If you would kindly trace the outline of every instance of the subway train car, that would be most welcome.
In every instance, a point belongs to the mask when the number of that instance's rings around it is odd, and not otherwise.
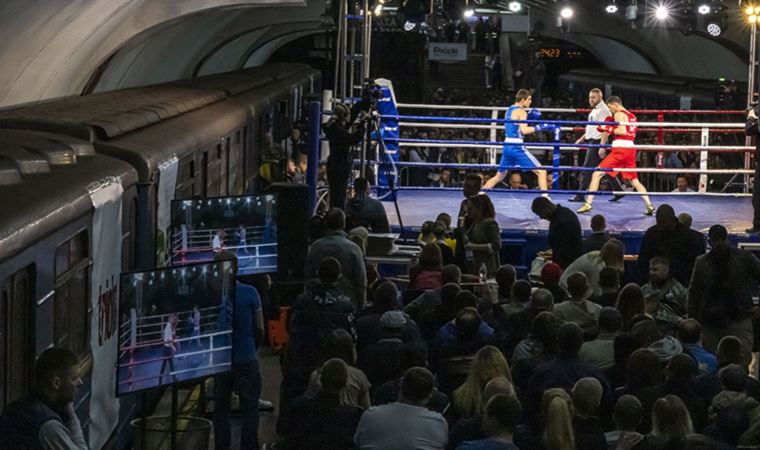
[[[0,111],[0,315],[0,355],[4,362],[0,377],[0,407],[27,393],[33,359],[51,344],[69,347],[82,357],[85,385],[76,406],[92,448],[113,444],[113,432],[135,414],[135,401],[127,396],[120,411],[114,395],[113,370],[117,353],[118,273],[166,264],[166,230],[169,225],[169,207],[172,199],[252,193],[257,191],[258,157],[268,132],[276,142],[286,137],[293,122],[302,119],[302,98],[320,90],[320,74],[303,64],[276,64],[178,82],[63,99]],[[121,258],[112,258],[117,245]]]

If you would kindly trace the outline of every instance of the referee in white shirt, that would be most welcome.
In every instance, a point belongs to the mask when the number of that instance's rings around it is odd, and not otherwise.
[[[604,122],[607,117],[612,115],[603,99],[603,93],[599,88],[594,88],[589,91],[589,104],[592,109],[588,116],[588,122]],[[608,143],[608,133],[603,133],[597,130],[598,125],[587,125],[585,132],[575,143],[576,145],[583,144],[590,144],[595,145]],[[597,167],[604,157],[607,149],[602,148],[592,147],[587,150],[584,162],[582,167],[592,168]],[[592,171],[585,171],[580,173],[579,190],[587,191],[591,180]],[[614,191],[622,191],[623,188],[617,177],[608,177],[606,178],[611,184]],[[585,194],[578,194],[569,201],[573,202],[585,202]],[[617,201],[621,199],[623,195],[616,195],[609,201]]]

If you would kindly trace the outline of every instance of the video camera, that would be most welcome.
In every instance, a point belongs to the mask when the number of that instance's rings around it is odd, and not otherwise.
[[[378,100],[382,98],[382,94],[381,87],[376,83],[374,79],[370,78],[366,78],[362,86],[361,97],[361,101],[371,106],[374,106]]]

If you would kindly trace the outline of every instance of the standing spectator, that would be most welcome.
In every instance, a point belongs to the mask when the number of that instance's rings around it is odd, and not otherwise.
[[[686,313],[687,290],[670,275],[670,264],[667,259],[658,256],[650,259],[650,271],[649,282],[640,288],[644,297],[647,313],[655,319],[663,332],[674,335],[679,323]]]
[[[687,213],[682,213],[678,215],[678,220],[688,229],[693,241],[692,245],[698,250],[699,255],[706,253],[705,244],[705,237],[703,233],[699,231],[692,229],[693,220],[691,215]]]
[[[588,300],[589,290],[588,280],[584,274],[580,272],[576,272],[568,278],[568,292],[570,295],[570,299],[564,302],[555,305],[553,312],[556,317],[562,322],[573,322],[580,326],[586,336],[591,336],[595,334],[597,330],[597,323],[602,307]]]
[[[482,427],[488,438],[475,441],[468,441],[456,448],[459,450],[521,450],[514,443],[514,438],[515,430],[521,418],[522,408],[518,400],[513,396],[509,396],[501,394],[491,398],[485,406]]]
[[[493,87],[492,84],[492,76],[493,72],[494,62],[493,58],[489,55],[487,55],[484,60],[485,87],[489,89]]]
[[[696,247],[687,228],[679,222],[672,207],[666,204],[657,207],[656,218],[656,224],[647,230],[641,243],[638,260],[639,280],[644,283],[648,278],[650,260],[656,256],[661,256],[670,260],[673,277],[683,285],[688,285],[695,259],[700,249]]]
[[[300,155],[306,155],[306,144],[302,138],[300,129],[296,127],[293,127],[289,136],[281,142],[281,146],[284,150],[288,159],[298,160]]]
[[[454,232],[456,243],[455,253],[456,263],[459,267],[464,267],[465,256],[464,245],[464,235],[469,227],[471,221],[469,217],[467,208],[468,204],[468,199],[473,196],[478,194],[481,190],[483,185],[483,179],[480,174],[472,173],[468,173],[465,177],[462,189],[464,200],[461,202],[458,214],[457,226]]]
[[[317,268],[325,257],[333,257],[339,261],[343,278],[340,284],[346,284],[353,294],[357,311],[361,309],[365,303],[367,286],[366,271],[362,251],[355,243],[350,240],[344,231],[345,227],[345,214],[341,209],[332,207],[325,216],[325,225],[327,229],[325,236],[312,243],[309,248],[306,263],[305,274],[308,279],[315,279]]]
[[[57,347],[51,347],[42,352],[35,362],[34,377],[34,385],[31,393],[8,405],[4,408],[0,417],[0,448],[9,450],[22,449],[52,449],[87,450],[88,446],[83,434],[80,422],[74,409],[74,402],[78,388],[82,385],[80,374],[80,362],[78,357],[68,349]]]
[[[369,181],[365,178],[357,178],[354,182],[354,197],[349,199],[346,205],[346,211],[347,221],[351,223],[349,229],[358,226],[363,226],[373,233],[390,233],[390,227],[385,209],[381,202],[369,196]]]
[[[756,139],[755,162],[755,171],[753,185],[753,195],[752,200],[754,211],[752,227],[746,230],[749,233],[756,233],[760,232],[760,163],[760,139]],[[760,136],[760,126],[758,126],[758,118],[755,107],[749,110],[747,115],[745,127],[745,134],[748,136]]]
[[[587,278],[590,289],[590,295],[594,297],[601,295],[602,291],[599,285],[599,273],[605,268],[612,268],[623,274],[624,270],[624,250],[623,243],[616,239],[609,239],[599,251],[592,251],[579,257],[566,268],[560,281],[561,286],[567,288],[567,279],[572,275],[579,272],[584,274]]]
[[[426,406],[434,389],[435,381],[431,372],[421,367],[415,367],[406,372],[402,381],[400,394],[397,402],[370,408],[362,416],[353,440],[358,450],[383,449],[405,449],[440,450],[444,449],[448,440],[448,425],[442,415],[428,410]]]
[[[689,316],[695,318],[703,325],[702,336],[704,347],[709,351],[714,351],[721,338],[730,335],[738,337],[742,341],[744,357],[748,359],[753,348],[754,338],[752,320],[750,314],[752,307],[752,285],[760,279],[760,261],[750,252],[729,246],[727,229],[723,226],[715,225],[710,228],[708,235],[711,251],[697,258],[689,290],[689,298],[688,302]]]
[[[341,392],[345,389],[348,378],[348,366],[340,358],[333,358],[324,363],[320,372],[321,390],[314,396],[303,395],[293,401],[279,426],[279,431],[283,439],[278,447],[284,450],[295,450],[303,448],[318,450],[348,450],[353,448],[353,437],[362,414],[362,409],[351,405],[344,405],[341,401]]]
[[[537,197],[532,204],[532,211],[541,218],[550,221],[548,237],[552,260],[561,266],[563,269],[567,267],[581,255],[582,249],[582,237],[580,224],[577,217],[573,211],[560,205],[553,204],[548,198],[542,197]],[[548,251],[543,253],[538,256],[548,256]]]
[[[465,273],[478,274],[480,266],[485,263],[488,274],[494,275],[500,264],[499,252],[501,247],[501,237],[498,224],[495,219],[495,211],[490,198],[486,195],[477,195],[469,198],[467,208],[470,225],[463,236],[465,257]]]
[[[587,253],[596,250],[601,250],[602,247],[610,238],[606,230],[606,218],[598,213],[591,218],[590,225],[592,232],[593,233],[582,241],[583,253]]]
[[[599,327],[599,334],[594,340],[585,342],[582,346],[578,356],[581,360],[590,362],[600,369],[605,370],[611,368],[614,364],[614,340],[621,330],[623,325],[622,315],[615,309],[610,307],[606,307],[601,310],[598,321]]]
[[[704,349],[701,342],[701,326],[699,322],[692,318],[682,320],[679,324],[677,336],[683,347],[685,352],[691,356],[696,362],[700,373],[705,374],[717,374],[718,366],[716,355]]]
[[[358,143],[364,136],[363,126],[352,132],[349,128],[353,120],[351,112],[346,105],[336,104],[333,111],[333,115],[323,127],[324,132],[329,142],[330,152],[327,162],[327,176],[330,193],[330,206],[343,209],[345,205],[346,195],[350,173],[353,163],[353,156],[350,148]]]
[[[242,418],[241,429],[241,449],[258,449],[259,401],[262,387],[262,383],[257,350],[265,335],[264,322],[261,303],[257,290],[251,286],[237,282],[235,291],[232,354],[232,365],[230,373],[214,377],[214,403],[215,407],[214,424],[216,450],[229,449],[231,445],[230,408],[233,386],[237,386]],[[236,260],[235,255],[228,253],[219,253],[214,260]]]

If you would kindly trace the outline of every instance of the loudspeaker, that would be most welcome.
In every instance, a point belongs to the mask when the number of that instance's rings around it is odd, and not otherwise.
[[[267,190],[267,193],[277,193],[278,251],[278,280],[287,281],[303,280],[305,276],[305,265],[308,249],[308,230],[309,218],[308,186],[303,184],[281,183],[272,183]]]

